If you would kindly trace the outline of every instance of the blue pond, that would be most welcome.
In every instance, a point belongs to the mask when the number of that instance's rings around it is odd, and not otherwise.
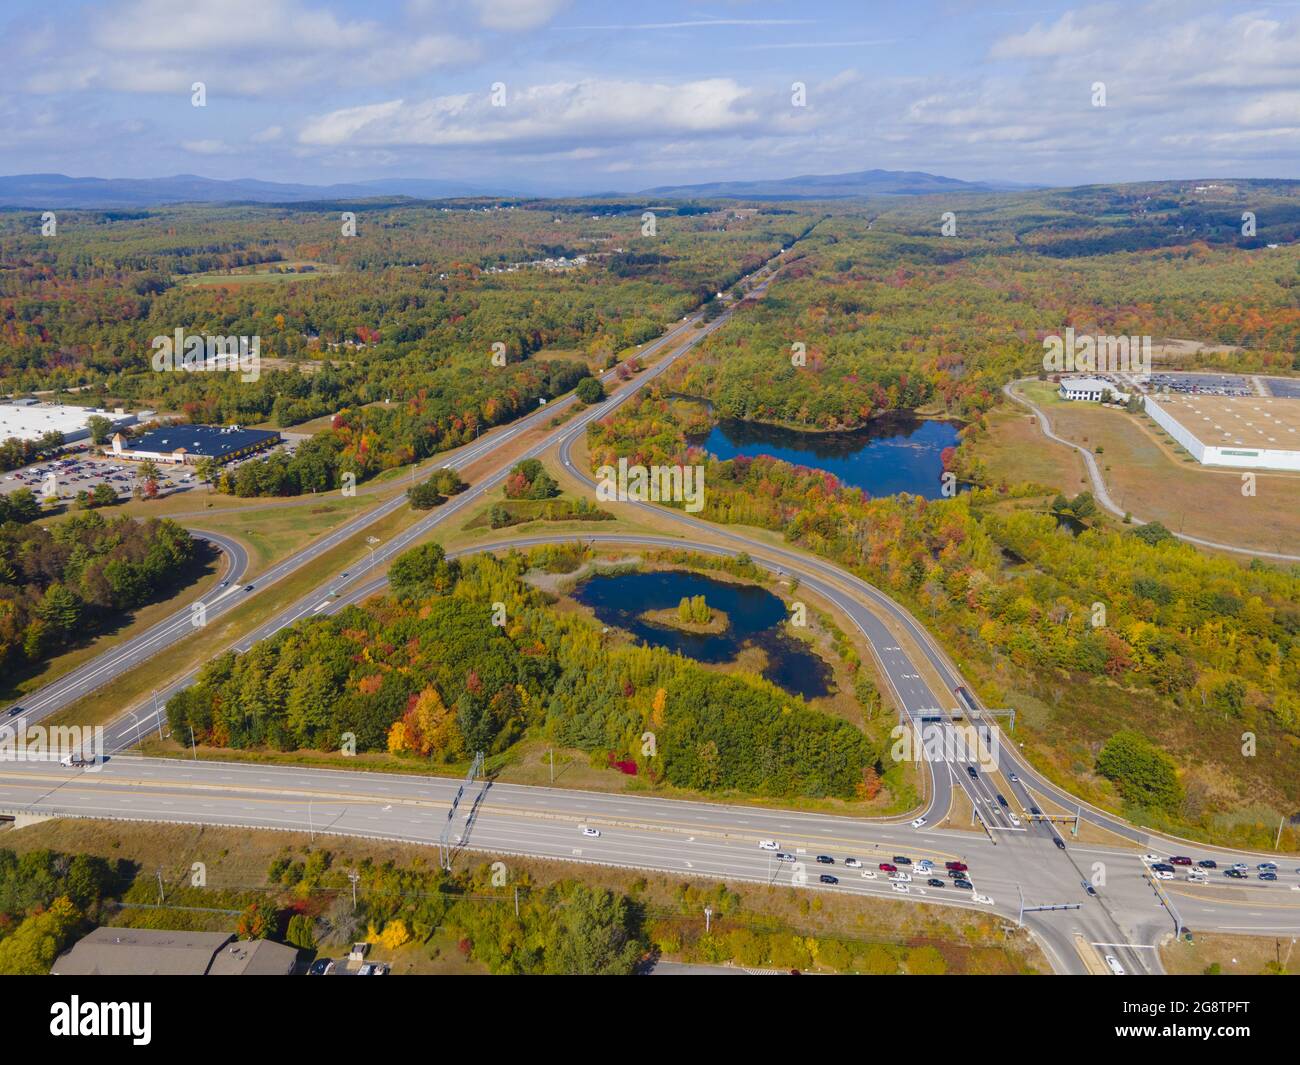
[[[765,678],[787,691],[809,699],[831,693],[833,681],[831,666],[780,628],[787,611],[781,598],[754,584],[736,584],[685,571],[658,571],[595,576],[577,585],[572,597],[592,609],[603,624],[626,630],[648,645],[667,648],[704,663],[721,664],[733,661],[741,650],[754,645],[766,653]],[[724,611],[731,623],[722,633],[694,633],[646,621],[639,616],[647,611],[676,608],[682,598],[703,595],[712,609]]]
[[[758,423],[723,419],[707,436],[690,441],[724,460],[742,456],[765,455],[834,474],[846,485],[860,488],[875,498],[904,492],[930,499],[941,498],[942,450],[958,443],[959,425],[950,422],[920,419],[908,414],[893,414],[874,419],[871,425],[858,430],[824,433],[806,432]]]

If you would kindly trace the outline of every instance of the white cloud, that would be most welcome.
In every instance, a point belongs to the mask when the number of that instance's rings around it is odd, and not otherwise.
[[[1071,11],[1064,14],[1054,24],[1045,27],[1039,24],[1024,33],[1007,36],[996,43],[989,52],[994,59],[1037,59],[1054,57],[1077,56],[1087,51],[1099,38],[1098,27],[1082,25],[1076,13]]]
[[[415,103],[399,100],[331,112],[308,121],[298,136],[301,143],[332,146],[345,143],[376,146],[457,146],[521,144],[589,138],[623,141],[667,136],[735,132],[772,117],[754,104],[753,94],[731,79],[717,78],[676,84],[589,80],[533,86],[516,91],[507,87],[506,106],[493,107],[488,92],[440,97]]]
[[[539,28],[549,22],[562,10],[568,6],[570,0],[474,0],[482,25],[489,29],[515,32]]]
[[[449,32],[413,32],[365,19],[345,19],[301,0],[151,0],[120,0],[101,9],[78,28],[52,36],[38,25],[22,37],[20,55],[28,60],[29,70],[23,83],[28,92],[49,94],[72,91],[104,90],[151,94],[185,93],[196,79],[207,82],[210,96],[276,96],[322,83],[347,86],[385,84],[476,59],[481,52],[478,43]]]

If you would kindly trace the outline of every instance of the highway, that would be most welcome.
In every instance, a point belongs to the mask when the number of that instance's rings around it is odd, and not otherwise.
[[[788,882],[802,870],[809,890],[835,890],[992,910],[1014,921],[1021,918],[1021,907],[1062,906],[1022,916],[1056,972],[1095,972],[1099,954],[1115,954],[1128,972],[1160,972],[1156,945],[1175,928],[1135,850],[1069,841],[1063,850],[1055,845],[1056,827],[1011,820],[1045,797],[1142,849],[1256,863],[1251,857],[1155,836],[1077,801],[1040,777],[1004,742],[999,745],[1002,773],[1016,772],[1021,783],[1002,785],[947,762],[927,763],[931,784],[925,826],[763,808],[494,784],[473,789],[459,807],[453,839],[460,850],[537,856],[739,880]],[[0,808],[13,815],[93,816],[230,825],[436,843],[458,782],[442,778],[144,758],[116,752],[103,766],[83,772],[49,763],[0,763]],[[865,637],[901,714],[916,722],[954,705],[961,675],[929,633],[900,604],[850,573],[802,551],[751,541],[734,530],[649,503],[627,503],[680,523],[683,536],[596,535],[599,544],[747,554],[779,578],[791,576],[835,606]],[[648,347],[644,355],[692,330],[693,338],[603,402],[583,410],[530,449],[383,544],[344,577],[333,577],[237,643],[241,650],[308,615],[334,612],[383,588],[387,563],[434,527],[483,498],[519,458],[540,456],[555,446],[568,472],[591,482],[572,462],[571,447],[594,418],[602,418],[728,319],[730,311],[699,329],[691,319]],[[1300,859],[1280,859],[1281,881],[1163,885],[1184,927],[1300,935],[1300,891],[1292,892]],[[971,866],[974,894],[912,882],[906,893],[843,867],[843,857],[882,861],[896,854],[966,861]],[[107,728],[107,750],[122,753],[163,722],[151,704],[129,708]],[[133,641],[88,665],[101,669],[72,684],[104,684],[152,654],[148,643]],[[462,451],[453,462],[464,466],[573,400],[569,397]],[[979,811],[985,830],[938,828],[958,793]],[[949,690],[935,694],[893,632],[900,628]],[[488,551],[575,539],[572,534],[482,544],[467,550]],[[243,597],[234,584],[210,594],[209,616]],[[761,838],[776,839],[799,860],[781,864],[757,845]],[[332,534],[339,542],[378,518],[372,511]],[[303,566],[326,548],[320,542],[279,566]],[[193,672],[159,692],[161,702],[194,679]],[[54,693],[36,710],[47,713],[71,700]],[[713,547],[692,534],[702,531],[733,546]],[[188,608],[171,621],[193,634]],[[178,629],[142,634],[161,644]],[[1010,792],[1007,810],[996,801],[999,786]],[[581,835],[587,823],[601,829],[598,839]],[[820,852],[836,858],[834,867],[815,863]],[[840,877],[837,885],[820,884],[822,871]],[[993,725],[976,704],[969,717]],[[378,510],[405,505],[400,494]],[[974,902],[975,893],[993,898],[992,906]],[[1095,897],[1085,890],[1084,879],[1098,883]]]
[[[173,645],[194,638],[201,628],[246,602],[249,594],[241,583],[248,566],[247,554],[237,540],[194,528],[195,537],[210,541],[226,554],[227,566],[220,586],[200,599],[205,611],[203,625],[196,625],[194,611],[189,604],[164,620],[17,701],[30,724],[50,716]],[[259,574],[251,588],[255,592],[267,589],[408,504],[404,493],[399,492]],[[568,435],[584,429],[593,418],[604,415],[662,373],[669,364],[726,320],[724,315],[705,327],[696,328],[699,312],[644,347],[636,356],[643,360],[687,337],[688,344],[635,377],[605,402],[587,410],[561,430]],[[385,565],[412,543],[449,518],[480,500],[503,480],[513,462],[433,510],[394,539],[379,545],[348,573],[350,579]],[[577,401],[572,392],[549,403],[530,414],[450,453],[440,465],[462,470],[492,454],[518,436],[542,425]],[[236,647],[243,651],[255,641],[312,612],[321,599],[348,581],[338,576],[320,586]],[[601,375],[607,387],[618,382],[616,367]],[[519,458],[534,457],[550,446],[551,438]],[[141,719],[140,725],[119,725],[116,734],[125,736],[124,727],[148,729]],[[179,685],[173,685],[158,692],[160,703]]]

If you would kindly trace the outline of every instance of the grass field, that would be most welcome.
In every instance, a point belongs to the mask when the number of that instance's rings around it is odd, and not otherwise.
[[[1300,474],[1257,472],[1255,496],[1244,496],[1242,471],[1215,469],[1198,464],[1145,415],[1133,415],[1088,403],[1061,401],[1050,383],[1032,382],[1020,386],[1024,395],[1045,411],[1056,434],[1095,453],[1109,490],[1118,505],[1144,520],[1158,520],[1174,531],[1211,540],[1270,551],[1293,552],[1300,539]],[[1039,436],[1035,447],[1022,439],[1029,412],[1017,407],[1025,418],[1010,418],[997,424],[988,441],[990,469],[1022,474],[1023,479],[1046,480],[1044,459],[1031,457],[1033,451],[1066,455],[1060,463],[1080,463],[1078,456]],[[1055,482],[1067,495],[1086,487],[1081,466],[1075,478]],[[1031,470],[1039,470],[1038,476],[1023,477]],[[985,443],[976,452],[984,456]]]
[[[1300,950],[1293,936],[1256,936],[1193,932],[1194,942],[1172,941],[1161,948],[1161,961],[1170,975],[1197,975],[1212,971],[1225,975],[1252,975],[1270,972],[1284,972],[1291,975],[1300,975]]]
[[[183,286],[234,285],[270,283],[282,283],[311,280],[340,273],[341,269],[338,265],[304,260],[300,261],[280,261],[269,263],[261,263],[229,271],[179,275],[172,279]]]

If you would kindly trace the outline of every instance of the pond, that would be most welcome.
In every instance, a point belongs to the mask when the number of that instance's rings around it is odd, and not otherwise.
[[[722,664],[733,662],[741,651],[751,646],[763,650],[768,661],[762,675],[788,692],[810,699],[831,693],[834,675],[829,665],[800,641],[787,634],[780,625],[788,612],[782,599],[754,584],[737,584],[686,571],[656,571],[593,576],[579,584],[571,595],[579,602],[591,608],[602,623],[624,629],[648,645],[666,648],[703,663]],[[682,599],[702,595],[713,610],[725,613],[730,625],[723,632],[692,632],[642,618],[647,611],[675,610]]]
[[[741,456],[767,455],[795,464],[820,469],[835,475],[846,485],[861,488],[874,498],[904,492],[930,499],[941,498],[942,450],[958,444],[959,423],[922,419],[906,413],[896,413],[875,418],[868,427],[844,432],[808,432],[759,423],[724,419],[706,436],[690,440],[723,460]]]

